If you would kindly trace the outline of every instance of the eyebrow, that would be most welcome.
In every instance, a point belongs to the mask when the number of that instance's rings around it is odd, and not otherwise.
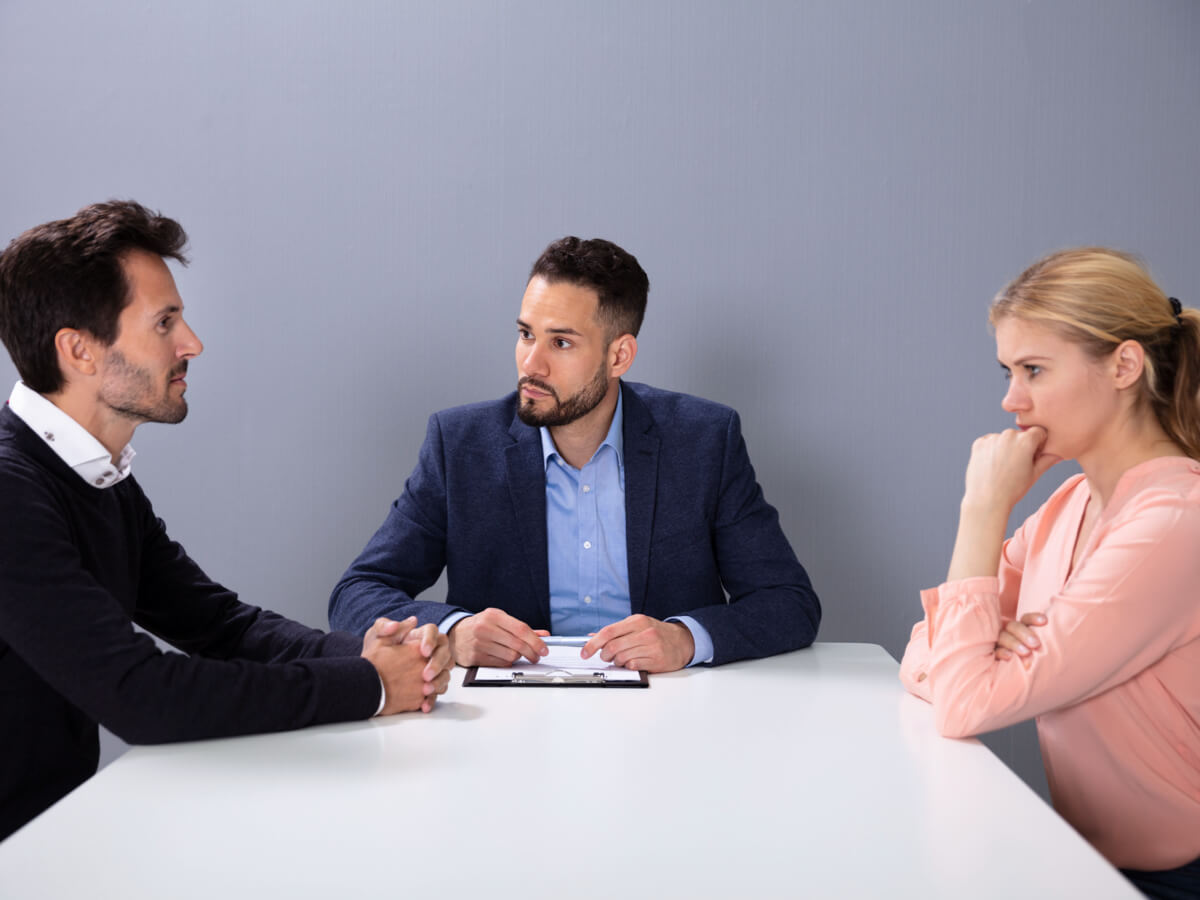
[[[161,308],[150,317],[156,319],[165,315],[177,313],[181,311],[182,307],[176,304],[170,304]]]
[[[582,334],[573,328],[564,327],[562,328],[547,328],[545,333],[552,334],[565,334],[569,335],[582,336]],[[518,318],[515,323],[521,328],[527,330],[532,331],[532,327]]]
[[[1050,357],[1043,357],[1034,355],[1036,356],[1028,356],[1017,360],[1012,364],[1015,366],[1021,366],[1036,362],[1046,362],[1050,361]],[[1003,368],[1007,369],[1010,367],[1002,361],[998,360],[999,365]]]

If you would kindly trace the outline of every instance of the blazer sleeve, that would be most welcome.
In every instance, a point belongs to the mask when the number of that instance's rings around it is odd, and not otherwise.
[[[1200,583],[1200,506],[1195,499],[1146,492],[1108,524],[1092,552],[1063,587],[1049,598],[1045,611],[1048,623],[1037,630],[1041,646],[1023,664],[1020,658],[997,661],[992,650],[1001,626],[1002,588],[997,578],[968,578],[923,592],[929,638],[928,676],[937,726],[943,735],[958,737],[978,734],[1084,701],[1135,677],[1177,647],[1200,637],[1196,585]]]
[[[405,484],[403,493],[392,504],[385,520],[333,589],[329,603],[330,627],[362,635],[380,615],[399,620],[415,614],[420,624],[437,623],[459,608],[443,603],[416,600],[417,595],[434,584],[445,567],[447,556],[447,491],[444,439],[436,413],[429,421],[417,465]]]
[[[284,730],[320,723],[366,718],[375,713],[381,688],[373,665],[357,656],[311,656],[321,652],[338,653],[345,649],[344,637],[323,640],[297,624],[261,618],[261,611],[238,603],[232,594],[209,581],[158,526],[141,550],[151,578],[137,602],[146,625],[198,652],[211,651],[224,658],[212,659],[161,651],[149,635],[138,631],[122,603],[86,569],[58,500],[34,478],[9,471],[0,476],[5,501],[20,512],[20,523],[8,522],[0,539],[0,634],[11,650],[59,695],[130,743],[154,743]],[[288,639],[299,636],[296,649],[285,649]],[[242,650],[260,659],[238,658]],[[146,503],[143,514],[154,516]]]
[[[686,612],[709,632],[714,647],[713,665],[749,658],[758,658],[809,646],[816,637],[822,610],[809,578],[781,529],[776,510],[766,502],[750,462],[737,413],[731,410],[725,428],[716,511],[713,524],[713,550],[723,588],[728,594],[728,603],[700,607]]]

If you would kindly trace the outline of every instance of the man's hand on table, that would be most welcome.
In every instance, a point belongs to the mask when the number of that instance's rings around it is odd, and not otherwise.
[[[600,629],[583,647],[581,655],[585,660],[598,652],[602,660],[624,668],[659,673],[674,671],[684,668],[691,662],[695,651],[694,638],[686,626],[677,622],[665,622],[639,613]]]
[[[453,625],[449,633],[451,656],[459,666],[509,667],[523,657],[534,663],[549,652],[541,638],[548,635],[547,631],[532,629],[523,622],[497,608],[488,608],[479,613],[461,619]]]
[[[439,633],[434,624],[417,627],[415,616],[399,622],[380,617],[364,636],[362,656],[374,665],[383,683],[385,694],[385,704],[379,715],[385,715],[419,709],[424,712],[431,712],[438,696],[446,691],[453,662],[447,637]]]

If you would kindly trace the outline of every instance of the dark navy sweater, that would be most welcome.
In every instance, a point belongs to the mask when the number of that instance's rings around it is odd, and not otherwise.
[[[95,773],[99,751],[97,722],[130,743],[157,743],[292,729],[314,724],[366,718],[374,714],[381,696],[375,668],[360,656],[361,640],[340,632],[327,635],[239,601],[235,594],[210,580],[172,539],[133,477],[102,491],[89,486],[6,406],[0,409],[0,840]],[[184,652],[162,652],[134,623]]]

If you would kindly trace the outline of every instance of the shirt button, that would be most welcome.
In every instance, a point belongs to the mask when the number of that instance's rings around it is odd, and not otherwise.
[[[94,483],[95,485],[99,486],[103,486],[105,482],[106,481],[102,478],[97,478]]]
[[[916,679],[918,683],[922,682],[927,678],[927,673],[922,672],[918,675]]]
[[[585,596],[584,601],[586,604],[590,604],[592,602],[592,598],[589,596]]]
[[[591,549],[592,545],[590,541],[585,541],[583,545],[585,549]]]
[[[582,489],[584,493],[589,493],[591,489],[589,485],[583,485]]]

